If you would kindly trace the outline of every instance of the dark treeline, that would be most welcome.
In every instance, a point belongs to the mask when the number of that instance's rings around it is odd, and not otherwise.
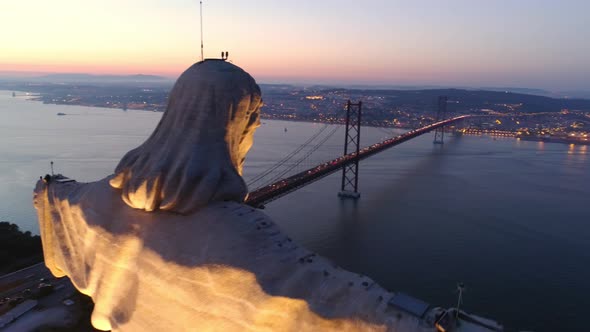
[[[0,274],[8,273],[31,265],[43,261],[42,246],[40,236],[36,235],[32,235],[30,231],[22,232],[17,225],[11,223],[6,221],[0,221]]]

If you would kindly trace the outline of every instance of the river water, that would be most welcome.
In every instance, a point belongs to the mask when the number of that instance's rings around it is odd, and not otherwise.
[[[466,284],[463,307],[470,312],[498,320],[509,328],[539,331],[586,331],[587,310],[590,306],[590,155],[589,147],[482,137],[448,137],[444,146],[432,145],[432,134],[426,134],[360,163],[360,200],[341,200],[337,195],[340,183],[340,172],[268,204],[265,211],[290,235],[310,249],[330,258],[345,268],[367,275],[392,291],[401,291],[437,305],[454,307],[456,300],[455,285],[459,280]],[[28,100],[23,96],[11,97],[10,92],[0,90],[0,219],[15,222],[23,229],[38,233],[36,216],[31,203],[32,189],[39,176],[50,172],[50,160],[55,162],[55,171],[81,181],[97,180],[112,172],[122,155],[145,140],[160,119],[162,113],[51,105]],[[265,121],[256,133],[254,146],[246,161],[245,178],[249,180],[272,165],[322,128],[321,124],[274,121]],[[311,159],[307,166],[342,153],[343,131],[339,130]],[[395,131],[375,128],[364,128],[361,137],[363,145],[375,143]]]

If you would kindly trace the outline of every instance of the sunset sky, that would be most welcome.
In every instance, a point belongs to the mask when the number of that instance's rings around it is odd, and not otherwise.
[[[204,0],[203,4],[205,45],[205,57],[218,57],[222,50],[229,51],[231,61],[249,71],[259,82],[281,82],[472,86],[503,86],[590,90],[590,1],[584,0],[411,0],[370,0],[365,1],[305,0],[292,1],[280,0]],[[0,29],[1,33],[0,72],[77,72],[103,74],[154,74],[175,77],[200,57],[199,0],[5,0],[0,5]]]

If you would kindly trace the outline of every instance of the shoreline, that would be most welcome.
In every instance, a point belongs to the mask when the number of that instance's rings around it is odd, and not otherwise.
[[[579,138],[559,137],[546,137],[530,135],[523,135],[516,132],[500,130],[495,131],[479,130],[467,130],[462,132],[448,131],[446,133],[452,134],[456,134],[468,136],[487,136],[495,138],[497,137],[504,138],[514,138],[518,140],[531,141],[537,142],[552,143],[564,144],[585,145],[590,145],[590,139]]]
[[[509,138],[511,137],[522,140],[549,143],[566,144],[583,145],[590,145],[590,140],[586,140],[562,138],[548,137],[525,136],[519,135],[515,132],[511,132],[507,130],[500,130],[501,133],[485,132],[462,132],[461,135],[476,136],[483,136]],[[76,106],[98,108],[127,111],[129,110],[161,113],[165,112],[160,110],[152,109],[132,108],[124,109],[120,107],[99,106],[80,103],[81,104],[72,104],[51,102],[47,102],[41,99],[42,95],[41,93],[35,93],[19,90],[0,90],[1,91],[6,91],[7,93],[18,92],[26,93],[26,100],[38,102],[49,105]],[[311,123],[335,125],[343,125],[345,124],[340,122],[320,121],[316,121],[303,119],[275,118],[266,117],[261,113],[261,122],[264,120],[306,123]],[[382,128],[404,130],[411,130],[416,129],[409,127],[399,127],[382,125],[368,124],[362,124],[362,127]],[[453,135],[456,131],[444,131]]]
[[[73,104],[69,103],[47,102],[42,99],[42,93],[31,93],[27,91],[17,90],[0,90],[8,93],[9,94],[13,92],[20,92],[28,94],[26,100],[38,102],[47,105],[70,106],[76,106],[96,108],[101,108],[113,110],[119,110],[126,111],[130,110],[139,111],[163,113],[165,112],[156,109],[130,108],[125,109],[120,107],[100,105],[95,105],[80,103]],[[317,123],[335,125],[345,125],[344,121],[342,122],[316,121],[303,119],[275,118],[265,117],[263,112],[260,119],[264,120],[283,121],[292,122]],[[411,130],[416,128],[408,127],[383,126],[371,124],[363,124],[362,127],[387,128],[392,129]]]
[[[527,141],[532,141],[548,143],[553,143],[573,145],[590,145],[590,141],[588,140],[570,139],[564,138],[542,137],[532,137],[522,136],[518,136],[515,138]]]

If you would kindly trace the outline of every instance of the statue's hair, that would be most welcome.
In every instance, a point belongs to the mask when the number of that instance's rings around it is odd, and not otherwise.
[[[252,144],[254,131],[259,125],[259,110],[262,105],[260,89],[253,78],[241,68],[222,60],[206,60],[193,65],[180,76],[170,94],[168,106],[152,135],[140,146],[128,152],[119,163],[110,182],[111,186],[121,190],[122,199],[131,207],[148,211],[160,209],[186,214],[193,212],[213,201],[226,200],[243,201],[247,194],[247,188],[241,176],[244,159]]]

